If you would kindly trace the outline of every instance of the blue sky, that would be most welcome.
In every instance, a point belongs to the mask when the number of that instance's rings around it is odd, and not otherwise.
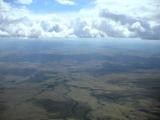
[[[160,11],[160,0],[0,0],[0,37],[6,37],[39,38],[69,37],[78,38],[76,37],[93,38],[103,38],[107,37],[120,38],[132,38],[149,39],[153,39],[160,40]]]
[[[28,4],[20,4],[22,3],[15,1],[17,0],[4,0],[14,6],[19,7],[25,6],[26,7],[30,10],[35,13],[41,14],[56,12],[65,12],[78,11],[83,8],[87,8],[94,7],[95,4],[94,4],[93,0],[76,0],[74,1],[74,5],[66,4],[62,4],[60,3],[56,0],[32,0],[32,3]]]

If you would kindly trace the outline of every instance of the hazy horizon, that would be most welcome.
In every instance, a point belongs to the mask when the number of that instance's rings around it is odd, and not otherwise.
[[[0,0],[0,120],[160,120],[160,29],[160,0]]]

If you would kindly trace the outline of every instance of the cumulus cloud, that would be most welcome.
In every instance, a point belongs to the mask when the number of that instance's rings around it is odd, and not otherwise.
[[[76,3],[72,0],[56,0],[59,4],[68,5],[74,5]]]
[[[149,17],[154,14],[155,14],[155,12],[160,8],[157,8],[157,5],[159,0],[96,0],[95,2],[97,9],[107,9],[111,11],[113,13],[121,14],[134,17]]]
[[[156,25],[152,25],[148,19],[142,18],[136,18],[120,14],[112,13],[107,10],[104,10],[100,12],[100,16],[105,19],[117,23],[114,28],[116,28],[116,29],[120,27],[121,28],[118,35],[118,33],[115,35],[121,36],[121,35],[125,37],[138,37],[146,39],[160,39],[160,35],[158,34],[160,31],[159,27],[160,25],[154,24]],[[115,32],[111,31],[112,29],[112,27],[110,28],[111,33],[117,33]],[[106,26],[106,29],[110,27]],[[127,33],[125,34],[122,33]],[[102,28],[101,26],[100,28]]]
[[[6,32],[0,30],[0,36],[2,37],[6,37],[10,35]]]
[[[57,17],[57,15],[50,15],[40,16],[42,15],[37,16],[33,15],[25,8],[15,8],[8,5],[10,4],[8,4],[1,0],[2,5],[9,6],[9,8],[11,8],[6,10],[6,7],[1,8],[0,15],[0,36],[3,37],[71,37],[75,36],[72,33],[73,29],[65,22],[62,21],[61,18]],[[16,13],[14,12],[17,11]]]
[[[3,2],[3,0],[0,0],[0,12],[9,11],[10,9],[10,5],[6,4],[8,3]]]
[[[134,7],[138,7],[134,4],[138,2],[132,2],[129,0],[133,5],[131,7],[130,3],[118,0],[104,0],[96,0],[96,5],[94,8],[86,9],[81,10],[75,14],[74,12],[70,15],[75,17],[68,17],[68,15],[56,14],[56,13],[41,15],[35,15],[25,7],[21,7],[17,8],[7,3],[2,0],[0,0],[0,37],[40,37],[38,38],[45,37],[135,37],[145,39],[155,39],[160,40],[160,33],[159,14],[156,12],[152,12],[155,10],[151,7],[150,9],[143,7],[142,11],[147,9],[147,12],[140,15],[138,12],[136,15],[128,14],[125,10],[115,11],[118,9],[111,5],[116,1],[123,3],[119,3],[120,8],[126,6],[124,5],[129,5],[127,9],[129,13]],[[141,9],[140,5],[137,9]],[[109,3],[106,5],[103,3]],[[141,2],[144,0],[140,0]],[[148,5],[143,5],[146,6]]]

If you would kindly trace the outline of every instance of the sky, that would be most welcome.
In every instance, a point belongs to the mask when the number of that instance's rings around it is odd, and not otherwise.
[[[105,38],[109,37],[116,38],[136,38],[152,40],[160,40],[160,0],[0,0],[0,38],[8,37],[31,38],[59,38],[57,37],[66,38]]]

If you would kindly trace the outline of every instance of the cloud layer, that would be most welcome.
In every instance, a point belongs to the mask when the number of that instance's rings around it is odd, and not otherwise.
[[[44,37],[130,37],[146,39],[153,39],[160,40],[160,20],[159,22],[160,15],[158,12],[159,8],[159,4],[158,0],[125,0],[127,1],[121,0],[93,0],[95,7],[91,8],[84,8],[77,12],[72,12],[66,15],[66,13],[62,14],[54,13],[42,15],[36,15],[31,11],[24,6],[18,7],[13,6],[10,4],[1,0],[0,1],[0,37],[26,37],[24,38],[33,37],[39,38]],[[65,4],[74,5],[76,2],[69,0],[56,0],[61,4]],[[31,4],[32,0],[24,0],[23,2],[20,0],[16,1],[22,4]]]

